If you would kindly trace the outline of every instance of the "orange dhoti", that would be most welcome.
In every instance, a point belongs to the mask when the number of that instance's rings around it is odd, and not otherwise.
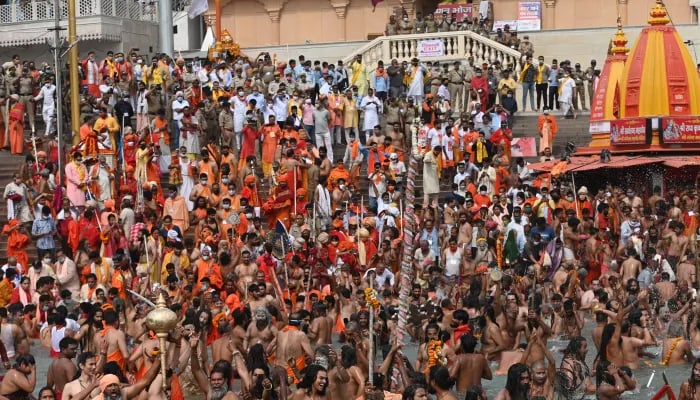
[[[350,170],[350,182],[357,188],[359,188],[359,178],[361,166],[359,165],[352,167]]]
[[[295,358],[295,367],[297,371],[303,371],[306,366],[306,362],[305,355],[303,354]],[[296,375],[294,372],[294,369],[290,366],[285,367],[287,374],[288,377],[293,379],[294,383],[295,384],[299,384],[300,380]]]
[[[118,364],[122,372],[125,373],[126,369],[126,360],[119,349],[117,349],[111,353],[110,352],[107,356],[107,362],[114,362]]]

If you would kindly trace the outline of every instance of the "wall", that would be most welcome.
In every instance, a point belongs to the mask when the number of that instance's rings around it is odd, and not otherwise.
[[[177,33],[174,34],[174,51],[184,51],[192,49],[199,49],[201,45],[203,37],[201,37],[201,29],[200,25],[202,22],[201,18],[189,19],[189,18],[186,12],[173,13],[173,24],[177,29]]]
[[[367,0],[347,0],[345,20],[339,18],[331,4],[341,2],[342,0],[275,0],[278,4],[283,4],[280,14],[279,35],[271,28],[273,24],[263,4],[273,0],[222,0],[222,27],[228,29],[234,35],[234,39],[244,48],[277,45],[331,42],[365,40],[370,36],[382,33],[392,9],[401,3],[397,0],[383,0],[372,13],[371,1]],[[615,0],[557,0],[554,12],[554,29],[598,28],[615,26],[617,15],[622,12]],[[697,22],[696,11],[690,8],[688,0],[664,0],[674,24],[689,24]],[[656,0],[627,0],[627,26],[638,26],[645,25],[650,10]],[[518,0],[496,0],[493,5],[495,20],[506,20],[517,19]],[[414,0],[417,8],[432,7],[433,1]],[[210,14],[214,13],[214,0],[210,4]]]
[[[345,20],[339,18],[329,0],[287,0],[280,14],[280,36],[275,38],[275,30],[270,28],[273,23],[261,2],[254,0],[236,0],[222,3],[222,28],[229,30],[242,48],[274,45],[303,44],[307,41],[314,43],[344,41],[366,40],[369,35],[383,34],[392,7],[379,5],[373,14],[370,0],[350,0],[346,9]],[[210,13],[215,12],[213,0],[210,4]]]

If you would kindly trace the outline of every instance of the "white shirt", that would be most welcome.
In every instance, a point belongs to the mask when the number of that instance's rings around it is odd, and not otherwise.
[[[173,120],[178,121],[182,120],[183,114],[182,109],[185,107],[189,107],[190,105],[188,101],[186,100],[178,101],[180,100],[176,100],[172,102],[173,114]],[[181,111],[175,111],[179,109]]]
[[[375,288],[379,288],[383,286],[388,279],[390,286],[394,286],[395,282],[395,278],[393,273],[387,268],[385,268],[382,274],[377,274],[375,268],[370,268],[364,273],[364,278],[368,278],[367,277],[370,271],[375,272]]]
[[[54,96],[56,90],[56,86],[52,84],[46,84],[41,87],[40,93],[33,99],[36,101],[43,99],[43,106],[49,108],[54,108],[55,101]]]

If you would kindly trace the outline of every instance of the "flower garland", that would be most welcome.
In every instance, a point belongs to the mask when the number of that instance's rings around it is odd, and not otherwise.
[[[365,296],[365,300],[368,307],[375,309],[379,308],[380,304],[380,303],[377,297],[377,291],[371,288],[366,288],[364,291]]]
[[[497,263],[498,267],[502,269],[503,263],[503,236],[499,236],[497,240],[496,247],[496,253]]]
[[[667,366],[669,363],[671,356],[677,347],[683,339],[684,338],[680,337],[675,339],[673,343],[671,345],[668,351],[661,362],[660,363],[661,366]]]
[[[80,164],[74,161],[72,161],[73,164],[76,169],[76,171],[78,174],[78,179],[81,184],[85,182],[86,176],[86,172],[83,166]]]
[[[426,348],[428,356],[428,362],[425,371],[426,374],[429,371],[431,367],[438,365],[446,365],[446,359],[442,352],[443,345],[442,341],[438,340],[430,340],[427,344]]]

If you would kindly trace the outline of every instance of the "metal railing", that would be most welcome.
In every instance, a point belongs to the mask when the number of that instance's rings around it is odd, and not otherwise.
[[[133,0],[69,0],[76,1],[77,17],[106,16],[141,21],[157,22],[157,1],[144,2]],[[11,0],[10,4],[0,5],[0,24],[37,22],[55,19],[55,7],[53,1],[33,1]],[[68,4],[66,0],[61,0],[58,11],[62,19],[67,19]]]

